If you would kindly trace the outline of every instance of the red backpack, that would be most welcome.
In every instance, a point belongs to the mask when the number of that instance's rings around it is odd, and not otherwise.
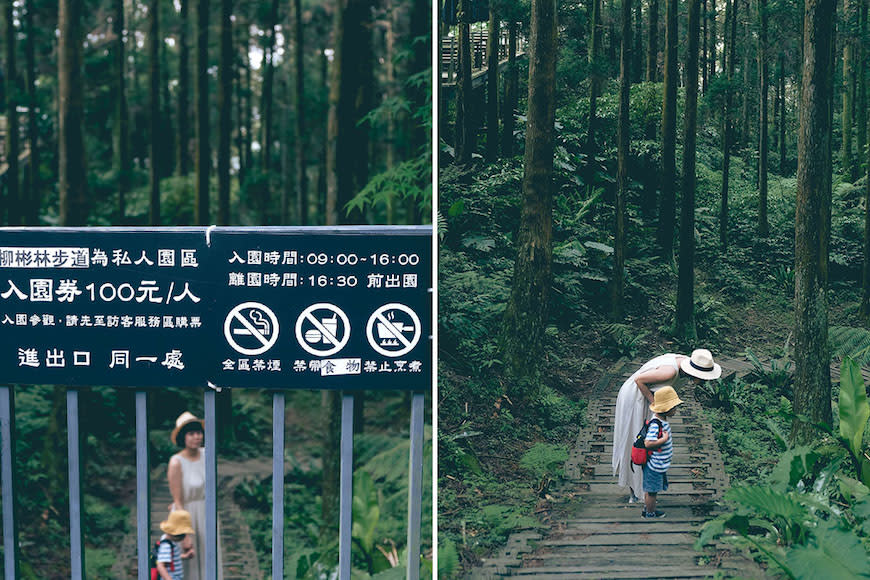
[[[646,438],[649,428],[650,423],[657,423],[659,427],[659,433],[663,433],[663,426],[661,421],[657,418],[652,418],[646,422],[637,435],[631,450],[631,464],[642,466],[647,463],[649,456],[656,450],[647,449],[645,445]]]
[[[171,561],[167,567],[170,571],[174,571],[174,543],[167,539],[157,541],[151,554],[150,563],[150,576],[151,580],[161,580],[157,568],[157,559],[159,548],[161,543],[166,542],[170,543],[171,557]]]

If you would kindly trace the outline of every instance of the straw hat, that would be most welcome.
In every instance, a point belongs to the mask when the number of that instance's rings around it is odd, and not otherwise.
[[[706,380],[718,379],[721,375],[722,370],[719,364],[714,363],[712,353],[706,349],[695,349],[692,353],[690,358],[683,359],[680,364],[682,370],[691,376]]]
[[[160,523],[160,529],[166,534],[174,536],[185,534],[195,534],[192,524],[191,517],[188,511],[184,510],[176,510],[169,513],[168,519]]]
[[[170,435],[170,439],[173,444],[178,445],[177,437],[182,428],[189,424],[196,422],[199,423],[200,429],[204,431],[204,422],[188,411],[184,411],[176,420],[175,427]]]
[[[654,403],[648,407],[655,413],[665,413],[683,402],[678,396],[674,389],[670,386],[664,386],[654,393]]]

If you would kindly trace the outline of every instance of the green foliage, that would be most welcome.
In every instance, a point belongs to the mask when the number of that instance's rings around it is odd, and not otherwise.
[[[374,176],[352,200],[348,202],[344,209],[349,214],[356,209],[364,213],[369,210],[382,209],[385,217],[390,217],[396,224],[396,217],[403,214],[403,210],[409,203],[415,206],[424,223],[429,223],[432,208],[431,155],[428,151],[416,157],[402,162]]]
[[[539,528],[540,524],[536,518],[523,514],[523,508],[511,505],[501,505],[495,504],[483,506],[481,510],[481,517],[479,523],[490,530],[493,535],[504,540],[513,531],[521,529],[530,529]]]
[[[537,443],[522,456],[519,463],[520,467],[528,472],[537,480],[541,480],[545,478],[558,477],[562,475],[562,466],[567,459],[568,454],[567,450],[564,446],[540,442]]]
[[[459,566],[459,558],[455,543],[449,537],[445,537],[438,551],[438,576],[439,580],[451,578]]]
[[[852,457],[857,472],[866,486],[870,487],[870,460],[865,455],[863,444],[864,435],[868,428],[868,419],[870,419],[870,405],[867,400],[866,390],[859,366],[850,358],[846,356],[841,365],[839,407],[839,433]]]
[[[644,338],[648,333],[644,331],[639,332],[635,329],[628,325],[619,323],[610,323],[601,327],[601,331],[605,338],[603,345],[603,351],[605,355],[620,357],[625,356],[633,359],[637,354],[639,345]]]
[[[774,390],[774,392],[784,394],[788,392],[793,381],[793,374],[791,360],[784,363],[779,362],[774,359],[770,361],[770,370],[766,369],[750,348],[746,348],[746,355],[752,364],[758,377],[762,383]]]
[[[538,424],[545,429],[572,429],[579,424],[580,418],[585,407],[585,402],[579,403],[571,400],[562,394],[546,385],[542,385],[538,390],[535,399],[534,415],[539,418]]]
[[[831,325],[829,328],[829,342],[832,356],[837,357],[843,357],[847,356],[853,359],[858,365],[865,365],[870,363],[870,331],[864,328],[858,327]]]
[[[735,377],[731,377],[720,380],[712,381],[707,381],[695,386],[696,397],[700,400],[707,406],[726,410],[730,410],[736,405],[741,405],[745,404],[747,385],[743,380]]]

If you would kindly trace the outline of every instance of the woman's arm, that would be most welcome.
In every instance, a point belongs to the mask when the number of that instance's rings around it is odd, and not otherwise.
[[[677,370],[669,366],[660,366],[656,368],[646,371],[635,378],[635,382],[638,388],[644,396],[650,403],[654,403],[654,396],[648,385],[664,382],[674,378],[677,374]]]
[[[183,478],[181,462],[179,458],[174,456],[169,460],[168,473],[168,481],[169,489],[173,499],[174,505],[174,509],[184,509],[183,496]]]

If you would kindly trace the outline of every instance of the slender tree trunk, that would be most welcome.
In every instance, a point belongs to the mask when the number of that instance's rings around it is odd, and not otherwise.
[[[633,5],[634,15],[634,28],[633,43],[631,47],[631,74],[630,83],[635,84],[640,83],[642,78],[642,69],[644,53],[643,49],[642,38],[643,19],[642,18],[642,4],[640,0],[636,0]]]
[[[132,171],[129,147],[129,115],[126,91],[125,19],[124,6],[123,0],[114,0],[114,8],[113,29],[116,37],[115,58],[115,113],[116,117],[115,130],[115,154],[118,165],[118,171],[119,223],[124,224],[126,220],[126,197],[130,187],[130,180]]]
[[[708,77],[707,71],[708,53],[708,31],[707,8],[707,0],[702,0],[701,11],[701,54],[699,63],[701,79],[701,93],[707,93]]]
[[[246,160],[246,171],[251,172],[254,166],[253,149],[253,88],[251,67],[249,55],[250,45],[249,40],[246,35],[246,40],[244,46],[243,58],[245,75],[245,87],[244,91],[245,101],[244,109],[245,113],[244,128],[245,139],[244,150],[244,156]]]
[[[272,0],[267,27],[267,33],[264,38],[264,54],[262,96],[262,155],[261,159],[263,171],[268,185],[271,181],[269,174],[272,164],[273,120],[273,91],[275,62],[275,53],[279,3],[278,0]],[[264,207],[269,206],[266,200]],[[271,190],[271,186],[267,186],[267,190]]]
[[[242,68],[243,64],[241,54],[246,44],[241,41],[245,34],[243,31],[244,25],[240,24],[235,28],[239,32],[236,39],[237,49],[234,61],[235,103],[235,131],[236,147],[239,159],[239,168],[237,174],[237,181],[239,190],[241,190],[244,184],[247,161],[245,157],[244,116],[244,104],[243,89]]]
[[[843,48],[842,125],[842,161],[843,171],[850,181],[854,181],[857,177],[852,148],[853,112],[855,79],[854,60],[855,48],[854,44],[855,12],[854,0],[843,0],[843,22],[842,26]]]
[[[751,11],[750,0],[745,0],[746,11],[745,9],[746,17],[743,24],[744,41],[743,58],[743,94],[742,107],[741,138],[741,144],[749,146],[750,140],[750,97],[752,86],[750,68],[750,37],[749,23],[751,20]]]
[[[556,0],[532,0],[529,68],[528,119],[524,157],[523,202],[520,225],[516,239],[517,257],[514,269],[512,288],[502,328],[502,342],[508,369],[517,377],[534,377],[540,372],[543,334],[546,323],[551,285],[554,129],[555,111],[555,79],[557,44]],[[513,392],[516,401],[532,398],[533,392]],[[516,381],[517,389],[525,389],[526,385],[521,381]]]
[[[779,119],[780,119],[778,144],[780,149],[780,175],[786,175],[787,159],[786,134],[786,120],[785,93],[786,89],[785,80],[785,64],[783,54],[780,55],[779,97],[778,106],[780,110]]]
[[[161,113],[160,102],[160,64],[159,51],[161,40],[159,29],[159,0],[151,0],[148,6],[149,20],[148,41],[149,63],[149,79],[150,135],[151,133],[149,158],[150,166],[150,201],[149,224],[153,226],[160,225],[161,221],[160,194],[160,184],[162,153],[161,149],[162,139]]]
[[[18,78],[16,55],[17,34],[14,17],[12,0],[3,0],[4,34],[3,42],[5,55],[6,93],[6,116],[7,120],[6,147],[6,159],[8,166],[6,174],[6,203],[8,210],[8,225],[20,225],[24,216],[22,197],[20,193],[19,158],[20,153],[19,134],[19,118],[17,112],[17,107],[23,95]]]
[[[696,180],[696,162],[698,75],[699,71],[698,48],[700,0],[689,0],[688,14],[687,73],[682,191],[680,231],[680,243],[675,334],[689,342],[694,341],[696,337],[694,314],[694,256],[695,252],[694,229],[695,194]]]
[[[666,0],[666,29],[664,75],[664,88],[662,122],[662,172],[658,236],[658,241],[664,257],[669,258],[673,256],[673,241],[676,200],[676,124],[677,92],[677,36],[678,32],[677,11],[677,0]]]
[[[210,181],[211,157],[210,153],[209,126],[208,50],[209,0],[197,0],[197,6],[196,79],[195,91],[196,143],[196,164],[195,168],[197,184],[196,193],[196,205],[195,220],[198,225],[208,225],[210,218]]]
[[[591,72],[589,113],[586,148],[587,162],[589,166],[587,184],[591,185],[593,173],[593,159],[596,151],[595,136],[597,125],[597,101],[601,88],[600,55],[603,30],[601,24],[601,0],[592,0],[592,8],[591,37],[590,44],[589,61]]]
[[[218,75],[218,85],[217,106],[219,114],[218,177],[218,225],[230,225],[230,162],[232,99],[232,63],[233,57],[232,34],[232,24],[231,20],[233,7],[232,0],[221,0],[220,41],[220,61]]]
[[[716,0],[710,0],[709,14],[706,16],[709,20],[710,36],[709,60],[707,61],[709,64],[709,78],[712,79],[716,76],[717,40],[717,11]]]
[[[759,237],[764,238],[769,236],[768,211],[768,155],[769,151],[768,114],[768,86],[767,41],[767,0],[758,0],[758,6],[760,25],[758,41],[758,62],[760,95],[759,106],[759,164],[758,177],[759,191],[758,220],[757,231]]]
[[[294,186],[296,205],[296,213],[298,225],[308,225],[308,207],[307,184],[305,160],[306,145],[305,132],[305,114],[304,105],[305,101],[304,84],[304,43],[301,0],[293,0],[294,60],[294,102],[295,106],[294,133]]]
[[[28,0],[25,21],[27,40],[26,57],[28,95],[28,135],[30,150],[30,161],[28,165],[28,182],[30,192],[25,204],[26,212],[24,223],[30,226],[38,226],[41,204],[41,196],[42,186],[39,173],[40,163],[40,151],[37,121],[38,113],[37,107],[36,80],[37,76],[35,54],[35,28],[34,24],[35,0]]]
[[[725,94],[725,100],[722,118],[723,126],[723,168],[720,199],[720,245],[723,252],[728,248],[729,198],[730,161],[734,130],[732,116],[733,88],[736,53],[736,32],[737,0],[726,0],[725,43],[723,50],[723,55],[727,55],[726,67],[728,84]]]
[[[867,70],[868,65],[866,44],[868,40],[867,34],[868,18],[868,0],[859,0],[859,20],[857,46],[857,58],[858,66],[856,82],[857,90],[855,110],[856,110],[856,146],[858,160],[856,164],[856,173],[860,174],[865,160],[865,149],[867,142]]]
[[[646,69],[646,76],[645,80],[648,82],[656,82],[658,77],[657,72],[658,44],[658,0],[649,0],[649,10],[648,43]]]
[[[475,136],[473,128],[472,102],[473,96],[471,72],[472,64],[472,56],[470,36],[470,25],[467,20],[470,16],[470,0],[459,0],[458,25],[459,73],[456,85],[456,98],[455,151],[457,164],[465,165],[471,162],[473,152],[475,148]]]
[[[188,35],[189,25],[189,0],[179,0],[180,6],[180,18],[178,38],[179,46],[178,96],[177,109],[178,123],[176,168],[180,176],[186,176],[189,172],[190,138],[189,107],[190,81],[190,63]]]
[[[622,0],[622,43],[620,59],[619,111],[617,133],[618,158],[615,202],[614,269],[611,302],[612,316],[614,320],[621,320],[624,315],[623,298],[624,288],[625,240],[625,207],[628,185],[628,173],[630,138],[630,117],[629,119],[632,38],[631,21],[632,0]]]
[[[500,22],[496,3],[490,3],[487,44],[487,136],[486,155],[487,161],[492,162],[498,158],[498,138],[499,134],[498,117],[498,93],[499,61],[498,54]]]
[[[817,432],[812,423],[832,424],[830,368],[828,345],[827,266],[829,241],[832,168],[831,159],[831,114],[833,103],[833,40],[836,4],[835,0],[805,0],[804,39],[804,66],[801,102],[801,118],[798,139],[798,161],[795,233],[795,373],[793,410],[796,417],[808,417],[810,424],[795,418],[790,436],[795,443],[806,443],[817,439]]]
[[[512,19],[508,25],[508,65],[505,83],[505,93],[502,111],[503,119],[502,153],[505,158],[513,157],[514,141],[515,119],[514,115],[517,107],[519,77],[517,66],[517,41],[518,23]]]
[[[59,180],[60,224],[66,226],[84,226],[88,216],[88,192],[84,151],[83,116],[82,41],[81,17],[82,13],[82,0],[60,0],[58,22],[59,31],[58,52],[58,117],[58,164]]]

